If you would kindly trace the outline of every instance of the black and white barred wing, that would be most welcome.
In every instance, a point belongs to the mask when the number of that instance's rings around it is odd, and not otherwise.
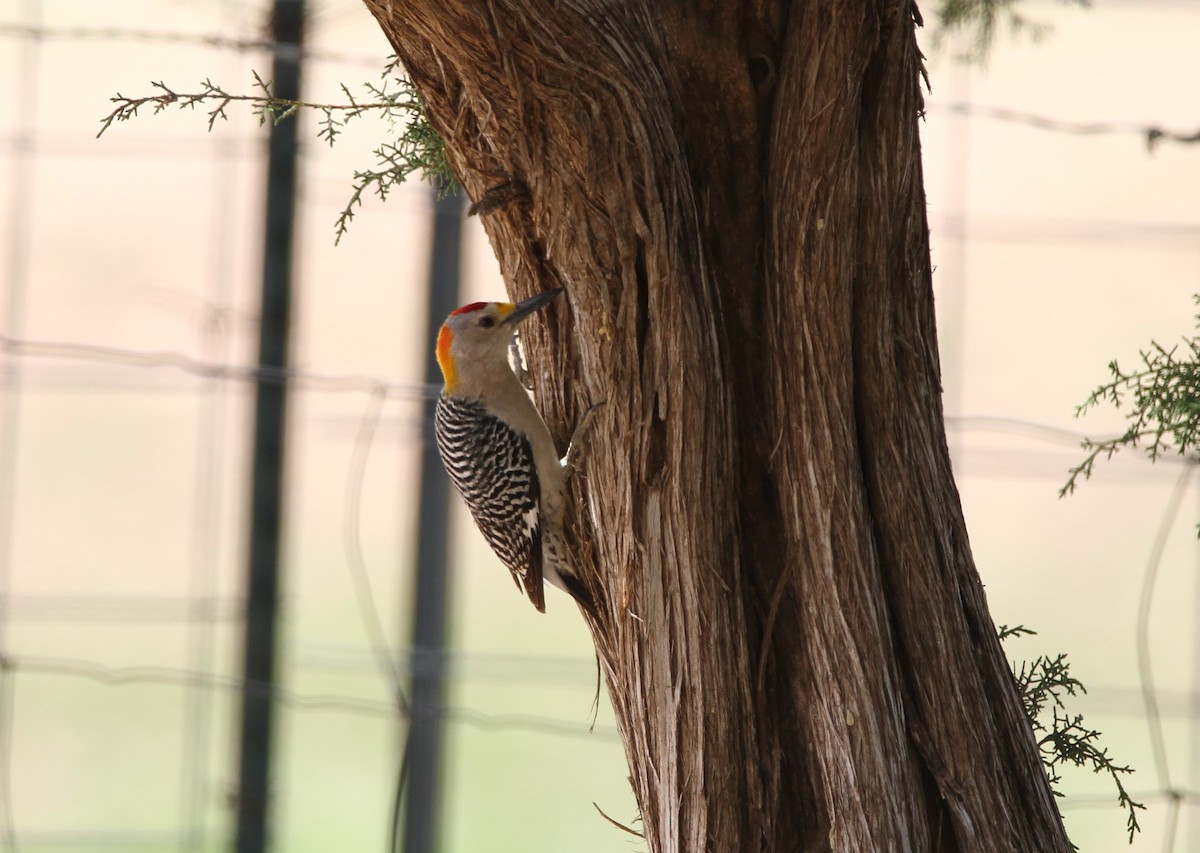
[[[469,509],[477,525],[496,554],[512,573],[515,581],[539,611],[544,612],[544,597],[541,530],[539,522],[539,485],[528,439],[485,410],[483,405],[442,395],[438,400],[435,415],[435,432],[440,455],[450,477]]]

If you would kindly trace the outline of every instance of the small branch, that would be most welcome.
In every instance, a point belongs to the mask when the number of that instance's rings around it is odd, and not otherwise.
[[[619,822],[608,815],[599,807],[597,803],[593,802],[593,805],[599,814],[607,821],[614,826],[640,839],[644,839],[645,835]]]
[[[235,102],[248,104],[261,123],[279,124],[303,109],[319,112],[318,137],[332,145],[350,121],[366,114],[373,114],[385,119],[398,140],[384,143],[374,150],[378,168],[356,171],[351,196],[335,222],[335,245],[345,234],[367,190],[385,201],[388,193],[416,171],[441,188],[442,193],[452,192],[456,185],[446,154],[444,142],[429,124],[419,94],[399,70],[398,60],[393,57],[381,75],[381,83],[363,83],[370,99],[360,101],[345,84],[340,85],[346,103],[324,103],[278,98],[272,94],[270,83],[253,71],[253,93],[235,95],[209,79],[204,79],[199,92],[179,93],[160,81],[151,82],[155,93],[139,97],[129,97],[119,93],[109,100],[116,105],[101,121],[99,138],[115,123],[129,120],[145,108],[156,114],[173,105],[193,110],[198,104],[207,107],[208,131],[212,131],[217,121],[228,119],[227,108]]]
[[[1188,337],[1169,349],[1154,341],[1139,354],[1143,368],[1126,373],[1114,359],[1108,366],[1112,381],[1097,386],[1075,412],[1077,418],[1104,401],[1119,410],[1127,408],[1128,429],[1119,437],[1098,441],[1085,439],[1081,446],[1089,453],[1080,464],[1070,469],[1068,479],[1059,492],[1060,497],[1073,492],[1080,477],[1088,480],[1097,460],[1102,456],[1107,459],[1125,447],[1141,448],[1151,461],[1155,461],[1163,454],[1193,455],[1200,446],[1200,336]]]
[[[217,119],[226,119],[225,108],[232,102],[249,103],[264,124],[269,117],[275,125],[292,115],[300,108],[317,110],[327,114],[339,113],[349,119],[370,111],[398,109],[417,109],[419,105],[393,100],[380,100],[368,102],[352,101],[348,104],[322,103],[276,98],[268,94],[232,94],[208,80],[204,80],[202,92],[178,93],[159,80],[151,83],[161,93],[133,98],[118,94],[109,101],[118,105],[100,121],[102,126],[96,137],[102,136],[115,122],[126,121],[136,116],[141,108],[152,106],[154,115],[173,105],[194,109],[197,104],[216,103],[215,107],[208,111],[210,132]],[[256,85],[266,90],[266,85],[255,71]]]
[[[1070,666],[1064,653],[1054,657],[1040,656],[1013,668],[1013,674],[1031,727],[1036,739],[1047,777],[1056,796],[1063,796],[1058,788],[1061,778],[1059,770],[1063,764],[1089,768],[1095,773],[1108,775],[1117,787],[1118,803],[1126,812],[1126,824],[1131,843],[1135,833],[1141,830],[1136,814],[1146,806],[1132,799],[1122,782],[1121,775],[1133,773],[1132,767],[1116,764],[1106,750],[1097,746],[1102,732],[1086,727],[1082,715],[1068,715],[1063,697],[1087,692],[1083,684],[1070,675]],[[1011,628],[1002,625],[997,629],[1000,640],[1035,633],[1021,626]]]

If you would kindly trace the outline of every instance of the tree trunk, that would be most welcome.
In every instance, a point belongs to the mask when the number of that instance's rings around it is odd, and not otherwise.
[[[538,401],[563,448],[583,410],[603,400],[587,428],[585,477],[577,477],[576,559],[601,605],[592,629],[623,738],[650,852],[1070,850],[973,564],[944,437],[918,130],[921,68],[911,3],[868,0],[616,3],[604,0],[366,0],[420,92],[467,193],[485,204],[484,222],[513,297],[564,285],[568,298],[526,331]]]

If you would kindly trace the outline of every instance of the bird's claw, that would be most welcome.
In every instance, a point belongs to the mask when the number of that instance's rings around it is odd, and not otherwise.
[[[593,416],[599,408],[605,405],[607,401],[601,401],[590,406],[582,415],[572,435],[563,464],[568,476],[574,473],[578,468],[577,462],[581,452],[580,443],[591,423]]]
[[[519,382],[527,391],[531,391],[532,387],[528,379],[528,373],[526,369],[517,336],[514,335],[509,344],[510,358],[512,369]]]

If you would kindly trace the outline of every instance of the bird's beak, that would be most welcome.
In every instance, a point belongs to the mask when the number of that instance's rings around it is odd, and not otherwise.
[[[533,296],[517,304],[503,321],[504,324],[515,325],[542,307],[562,292],[562,288],[556,288]]]

